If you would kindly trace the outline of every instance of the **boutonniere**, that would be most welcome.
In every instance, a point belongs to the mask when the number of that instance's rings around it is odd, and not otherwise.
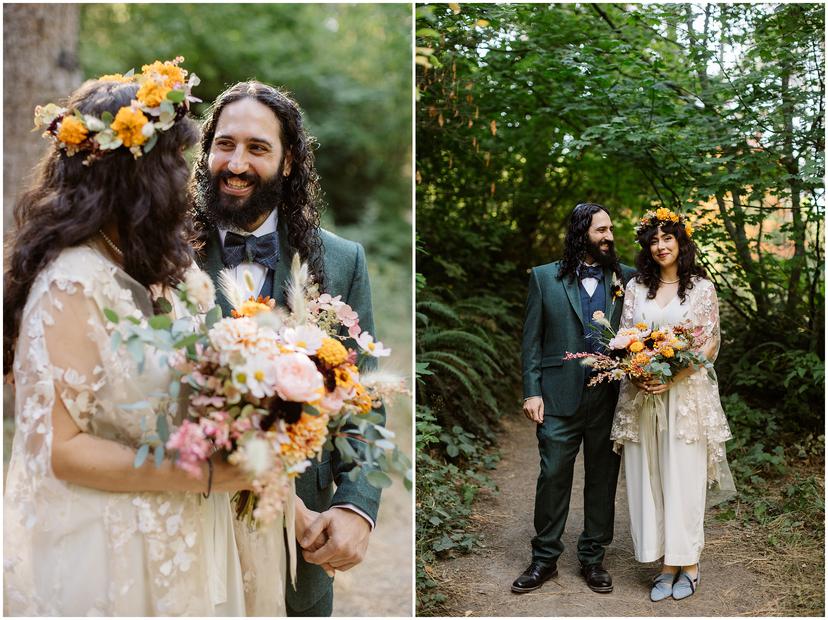
[[[624,288],[617,274],[613,273],[611,287],[611,295],[613,301],[620,299],[624,296]]]

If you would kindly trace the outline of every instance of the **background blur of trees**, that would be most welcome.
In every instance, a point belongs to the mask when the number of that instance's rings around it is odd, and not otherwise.
[[[154,60],[185,56],[185,66],[203,80],[193,93],[206,103],[194,107],[198,117],[212,100],[230,84],[252,78],[290,90],[302,107],[309,130],[320,142],[315,156],[327,205],[322,225],[365,246],[372,285],[377,335],[394,353],[382,365],[411,377],[412,339],[411,318],[412,224],[412,102],[411,5],[397,4],[162,4],[4,5],[4,180],[4,224],[8,233],[12,206],[35,163],[49,145],[32,129],[33,106],[66,97],[83,79],[139,67]],[[337,594],[336,611],[346,616],[373,612],[379,615],[409,615],[411,596],[408,587],[412,558],[411,495],[397,482],[384,493],[384,507],[367,562],[337,580],[339,590],[349,585],[356,593],[366,581],[380,583],[393,562],[392,580],[378,586],[376,602]],[[400,398],[389,409],[389,422],[401,446],[410,445],[412,412],[409,398]],[[5,439],[10,440],[13,424],[9,416],[4,421]],[[7,416],[12,414],[10,394],[5,394]],[[394,554],[385,562],[383,553]]]
[[[519,340],[528,268],[561,258],[566,220],[576,202],[591,201],[607,205],[614,217],[617,249],[624,263],[634,264],[634,224],[647,208],[663,206],[690,214],[706,267],[719,292],[724,342],[717,365],[721,393],[735,437],[728,447],[742,493],[738,511],[760,521],[802,510],[790,523],[823,532],[824,378],[824,6],[815,4],[619,4],[497,5],[449,4],[417,7],[417,346],[420,387],[418,394],[418,503],[418,556],[426,562],[449,550],[473,546],[462,518],[487,466],[483,446],[496,444],[496,421],[502,414],[520,415]],[[440,602],[425,565],[420,566],[421,612]],[[774,481],[796,479],[787,495],[799,498],[798,508],[772,499]]]

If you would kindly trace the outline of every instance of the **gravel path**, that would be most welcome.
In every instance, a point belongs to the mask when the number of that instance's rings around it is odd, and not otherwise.
[[[622,467],[617,496],[615,538],[606,555],[605,566],[613,577],[615,588],[612,594],[597,594],[589,590],[580,576],[575,552],[577,539],[583,525],[583,463],[580,455],[576,467],[569,518],[564,536],[565,550],[558,563],[559,575],[535,592],[519,595],[510,593],[510,584],[526,567],[531,559],[530,540],[534,533],[532,517],[535,488],[539,467],[534,425],[520,416],[504,420],[500,444],[502,459],[493,476],[500,492],[480,497],[476,504],[474,519],[479,522],[482,548],[439,565],[450,616],[758,616],[774,614],[773,590],[756,574],[744,567],[744,545],[730,536],[726,528],[708,515],[705,530],[706,545],[701,564],[701,583],[695,595],[683,601],[666,600],[656,604],[649,601],[649,581],[659,568],[659,563],[640,564],[634,560]]]

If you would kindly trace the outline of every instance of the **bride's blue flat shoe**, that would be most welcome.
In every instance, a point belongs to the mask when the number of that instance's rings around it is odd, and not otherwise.
[[[673,586],[672,591],[672,597],[676,600],[680,600],[688,597],[695,593],[700,580],[700,567],[697,567],[697,573],[695,578],[691,578],[689,574],[684,571],[680,572],[678,577]]]
[[[651,601],[658,602],[672,596],[673,592],[673,585],[678,575],[669,573],[663,573],[658,575],[653,579],[650,597]]]

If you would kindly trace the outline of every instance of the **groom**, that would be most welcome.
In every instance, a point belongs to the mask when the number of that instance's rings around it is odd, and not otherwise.
[[[292,256],[298,252],[323,292],[341,296],[358,314],[361,328],[374,332],[368,275],[362,246],[319,228],[320,188],[312,151],[311,137],[305,132],[300,107],[284,92],[256,81],[235,84],[220,95],[212,107],[202,129],[201,151],[196,165],[192,190],[196,221],[204,242],[202,266],[216,281],[218,272],[228,267],[241,285],[246,271],[252,275],[258,296],[270,296],[283,305]],[[312,466],[297,479],[296,491],[308,508],[321,513],[299,543],[304,549],[299,555],[296,589],[287,586],[287,611],[290,616],[331,616],[333,597],[332,580],[323,569],[347,570],[362,561],[378,511],[380,492],[361,476],[355,481],[348,479],[348,468],[335,452],[325,453],[321,462],[312,461]],[[216,298],[226,317],[231,311],[227,301],[219,291]]]
[[[532,563],[512,584],[512,592],[523,593],[537,589],[547,580],[557,575],[557,561],[564,548],[561,541],[568,513],[576,457],[583,441],[585,475],[584,498],[584,529],[578,540],[577,552],[582,574],[589,588],[596,592],[607,593],[613,590],[611,575],[602,567],[605,549],[613,537],[615,495],[620,462],[609,438],[618,389],[616,384],[603,383],[588,388],[590,372],[576,361],[562,361],[566,352],[603,351],[597,336],[601,329],[592,319],[594,311],[603,311],[616,330],[620,321],[624,287],[635,271],[618,263],[614,251],[613,228],[609,213],[602,205],[583,202],[575,207],[570,217],[563,260],[533,268],[530,277],[522,344],[524,414],[536,423],[541,463],[535,498],[534,523],[536,535],[532,540]]]

